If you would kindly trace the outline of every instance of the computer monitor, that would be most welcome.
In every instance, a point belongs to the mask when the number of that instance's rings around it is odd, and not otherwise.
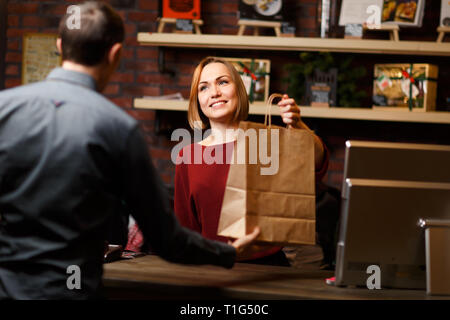
[[[448,166],[450,162],[450,146],[446,146],[377,142],[347,141],[342,198],[341,225],[337,249],[336,272],[336,285],[341,286],[351,285],[365,286],[368,278],[367,268],[372,264],[381,267],[381,287],[426,289],[424,231],[417,225],[419,218],[436,219],[450,219],[450,177]],[[424,162],[417,163],[419,159]]]
[[[381,142],[346,140],[345,160],[343,184],[347,178],[410,181],[437,182],[450,182],[450,146],[421,144]]]

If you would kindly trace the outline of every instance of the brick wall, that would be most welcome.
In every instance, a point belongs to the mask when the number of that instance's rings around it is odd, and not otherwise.
[[[188,99],[191,76],[196,64],[207,55],[260,58],[270,59],[272,63],[270,92],[282,92],[286,89],[282,79],[285,75],[282,67],[285,63],[298,62],[298,52],[284,52],[200,49],[190,48],[166,49],[164,53],[167,68],[176,72],[174,76],[158,72],[158,48],[139,46],[136,39],[137,32],[155,32],[157,27],[155,20],[158,16],[158,0],[108,0],[121,13],[126,25],[126,36],[124,53],[120,66],[105,91],[106,96],[132,116],[140,121],[142,128],[145,133],[153,160],[166,185],[173,186],[174,166],[170,159],[171,148],[177,143],[170,141],[170,132],[175,127],[187,127],[186,114],[179,112],[158,112],[133,109],[133,98],[181,92],[184,98]],[[56,33],[59,20],[68,6],[82,1],[28,0],[8,0],[7,9],[7,33],[4,80],[4,87],[10,88],[21,84],[22,52],[22,34],[29,32]],[[445,129],[439,126],[425,127],[419,125],[419,129],[433,133],[424,140],[416,124],[398,129],[389,124],[369,122],[369,126],[373,126],[377,129],[367,131],[367,123],[355,121],[305,119],[308,125],[314,128],[327,143],[331,152],[330,168],[325,180],[329,184],[340,188],[344,161],[344,141],[349,138],[400,140],[413,141],[433,142],[440,141],[438,137],[445,134]],[[238,29],[236,25],[237,21],[238,0],[202,0],[203,33],[236,34]],[[317,1],[313,0],[289,1],[297,18],[295,22],[297,36],[310,37],[318,36],[319,32],[317,20]],[[393,57],[377,55],[359,55],[357,59],[371,70],[375,62],[389,61]],[[386,126],[390,128],[390,134],[386,135],[378,129]],[[435,7],[431,11],[427,1],[427,13],[436,15]],[[435,62],[436,58],[424,57],[424,62]],[[372,79],[368,78],[365,84],[370,89]],[[249,120],[261,121],[261,117],[253,116]],[[405,33],[409,37],[414,37],[414,30]],[[421,30],[420,36],[432,37],[428,30],[424,36]],[[446,63],[444,59],[437,58],[441,65]],[[266,34],[274,33],[270,30],[265,30]],[[377,35],[384,38],[388,35]],[[448,70],[444,75],[449,76]],[[402,61],[407,58],[401,56]]]

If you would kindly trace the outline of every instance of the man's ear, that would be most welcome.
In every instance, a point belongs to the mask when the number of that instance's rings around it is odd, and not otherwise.
[[[62,40],[59,36],[56,41],[56,46],[58,51],[61,57],[62,55]]]
[[[115,43],[111,48],[109,51],[108,56],[108,60],[109,64],[116,65],[119,63],[121,56],[122,48],[122,44],[120,43]]]

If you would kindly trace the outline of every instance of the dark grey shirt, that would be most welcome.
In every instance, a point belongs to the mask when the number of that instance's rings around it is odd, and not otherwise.
[[[63,298],[88,298],[97,296],[101,282],[103,250],[107,221],[111,215],[117,214],[122,201],[126,203],[152,249],[164,258],[174,262],[198,264],[213,264],[230,267],[234,264],[235,248],[222,243],[206,240],[196,233],[179,226],[171,211],[165,189],[149,158],[147,146],[136,121],[95,91],[95,80],[88,75],[59,68],[52,71],[45,81],[0,92],[0,298],[32,299]],[[68,268],[71,264],[79,266],[81,273],[81,289],[68,290],[67,286]]]

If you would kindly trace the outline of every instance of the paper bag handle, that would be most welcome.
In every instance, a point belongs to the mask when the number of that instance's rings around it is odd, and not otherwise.
[[[265,125],[270,127],[271,125],[271,111],[272,101],[276,98],[281,98],[284,96],[281,94],[277,93],[273,93],[273,94],[269,96],[266,107],[265,117],[264,124]]]

